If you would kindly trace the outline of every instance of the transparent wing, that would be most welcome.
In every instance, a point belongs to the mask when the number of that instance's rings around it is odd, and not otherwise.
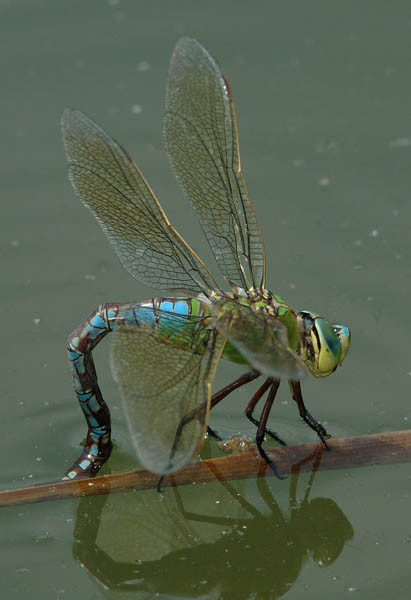
[[[185,289],[195,292],[208,290],[216,285],[202,261],[191,249],[171,225],[154,194],[141,173],[127,153],[99,126],[81,112],[65,109],[62,118],[62,133],[69,164],[69,178],[77,194],[88,208],[92,211],[115,250],[122,264],[131,275],[143,283],[159,289]]]
[[[164,123],[164,133],[167,150],[178,179],[186,195],[192,202],[209,243],[222,272],[226,279],[245,289],[265,286],[265,253],[262,239],[252,204],[249,198],[241,169],[237,125],[233,101],[228,84],[213,58],[196,40],[184,36],[177,44],[170,62]]]
[[[216,367],[224,345],[214,331],[201,328],[195,320],[163,312],[161,330],[156,332],[149,326],[121,326],[114,333],[111,362],[114,377],[118,384],[125,409],[131,436],[138,457],[144,467],[155,473],[164,474],[179,470],[189,461],[201,444],[206,430],[211,396],[211,387]]]
[[[276,318],[262,312],[256,313],[248,307],[229,300],[223,300],[213,305],[212,312],[214,326],[221,335],[229,340],[248,361],[251,366],[266,376],[278,379],[284,379],[299,380],[305,376],[306,370],[304,364],[295,352],[289,348],[287,328]]]

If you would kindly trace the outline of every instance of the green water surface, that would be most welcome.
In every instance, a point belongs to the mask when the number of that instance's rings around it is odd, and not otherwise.
[[[165,2],[121,0],[100,1],[0,0],[1,215],[0,219],[1,361],[0,489],[17,488],[58,478],[78,455],[87,430],[72,390],[65,348],[67,335],[102,301],[146,300],[156,293],[136,282],[124,271],[93,217],[76,198],[68,182],[58,119],[66,106],[80,109],[96,119],[127,148],[148,178],[171,220],[202,257],[211,258],[205,241],[168,168],[162,141],[162,117],[168,61],[175,43],[182,34],[198,38],[218,59],[230,81],[237,107],[244,172],[266,242],[269,287],[298,310],[309,309],[352,329],[352,346],[342,369],[325,381],[308,380],[302,384],[307,406],[335,437],[408,429],[411,419],[410,299],[411,295],[411,5],[407,2],[337,0]],[[309,474],[287,479],[190,486],[160,495],[153,491],[0,509],[0,586],[2,599],[142,598],[272,599],[285,595],[290,599],[315,598],[408,599],[411,580],[410,465],[319,472],[308,490]],[[109,365],[109,342],[95,352],[101,387],[113,414],[114,453],[104,472],[127,471],[137,466]],[[255,433],[242,412],[255,387],[249,385],[216,408],[211,423],[223,435]],[[270,422],[291,445],[316,439],[299,419],[286,386],[282,386]],[[239,375],[241,368],[223,363],[214,389]],[[213,442],[205,442],[203,457],[221,455]]]

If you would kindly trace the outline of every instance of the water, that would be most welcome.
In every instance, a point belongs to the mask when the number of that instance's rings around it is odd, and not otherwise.
[[[146,299],[153,293],[124,273],[98,225],[75,197],[68,183],[58,121],[64,106],[79,108],[99,121],[129,150],[154,188],[171,221],[208,261],[208,250],[168,168],[162,146],[161,123],[168,60],[176,40],[185,33],[199,39],[217,57],[230,81],[237,107],[244,172],[266,241],[269,286],[297,309],[309,309],[352,328],[353,344],[343,368],[327,380],[303,382],[305,403],[335,437],[409,428],[411,371],[408,338],[411,256],[409,234],[411,219],[411,123],[408,115],[411,7],[400,1],[393,10],[386,2],[324,2],[221,2],[164,4],[136,2],[4,2],[0,3],[2,97],[0,258],[2,266],[1,489],[10,489],[57,478],[79,453],[86,429],[72,390],[65,352],[66,337],[100,302]],[[151,492],[2,509],[0,585],[6,598],[174,598],[316,598],[321,597],[408,598],[411,529],[409,525],[409,465],[317,474],[306,502],[301,505],[310,475],[298,478],[297,502],[293,500],[293,480],[192,486],[160,496]],[[115,449],[106,472],[127,471],[136,465],[118,397],[108,369],[109,343],[95,353],[101,386],[112,411]],[[251,389],[239,391],[216,408],[211,422],[223,435],[254,432],[242,414]],[[270,419],[290,444],[315,438],[299,420],[284,385]],[[215,388],[238,375],[238,367],[222,365]],[[204,456],[220,453],[211,442],[205,443]]]

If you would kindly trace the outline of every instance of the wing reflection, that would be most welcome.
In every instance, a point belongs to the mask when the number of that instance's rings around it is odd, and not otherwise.
[[[252,505],[239,489],[251,482],[241,482],[234,486],[226,482],[193,486],[163,496],[151,491],[109,496],[83,498],[79,503],[74,534],[73,555],[97,582],[101,583],[107,597],[125,598],[178,597],[184,596],[222,599],[235,598],[240,600],[276,598],[286,594],[293,586],[309,556],[321,567],[329,567],[340,555],[346,542],[353,537],[353,528],[337,504],[330,498],[310,498],[315,472],[310,477],[302,499],[297,499],[297,485],[300,476],[298,466],[290,478],[287,507],[282,509],[264,477],[255,481],[260,495],[254,492]]]

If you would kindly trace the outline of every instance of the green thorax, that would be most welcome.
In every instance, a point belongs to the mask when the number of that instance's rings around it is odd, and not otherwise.
[[[297,319],[296,314],[283,298],[266,290],[260,290],[246,297],[237,296],[234,294],[228,294],[224,296],[217,294],[212,296],[217,301],[223,298],[232,299],[245,306],[250,306],[250,308],[256,312],[262,311],[267,313],[277,320],[284,324],[287,330],[289,346],[291,350],[296,351],[298,344],[298,338]],[[222,357],[227,360],[242,364],[247,364],[248,362],[234,346],[227,340]]]

